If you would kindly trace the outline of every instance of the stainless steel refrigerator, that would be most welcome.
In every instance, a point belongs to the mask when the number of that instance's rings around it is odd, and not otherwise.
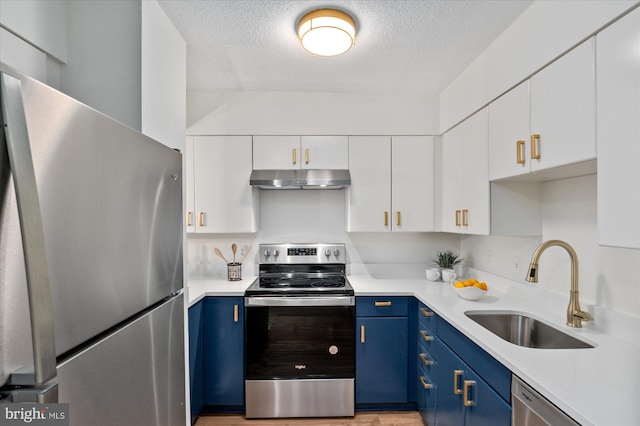
[[[68,403],[70,425],[185,425],[184,315],[182,249],[182,173],[181,154],[51,88],[0,64],[2,124],[0,139],[0,402],[38,401]]]

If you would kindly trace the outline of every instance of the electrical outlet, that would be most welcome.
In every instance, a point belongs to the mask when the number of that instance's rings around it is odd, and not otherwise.
[[[521,267],[521,262],[519,257],[513,257],[512,260],[512,265],[514,269],[514,270],[519,271]]]

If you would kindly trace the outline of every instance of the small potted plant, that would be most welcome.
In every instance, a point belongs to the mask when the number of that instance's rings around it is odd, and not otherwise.
[[[465,260],[457,253],[451,250],[446,250],[444,251],[438,251],[435,256],[431,260],[431,262],[436,264],[440,268],[440,272],[442,276],[442,281],[450,281],[456,278],[456,275],[454,271],[454,267]]]

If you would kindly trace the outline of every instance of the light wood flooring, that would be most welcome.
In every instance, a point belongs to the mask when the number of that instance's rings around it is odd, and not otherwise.
[[[215,425],[232,426],[240,425],[269,426],[298,426],[296,425],[315,426],[425,426],[419,413],[414,411],[390,411],[388,412],[366,412],[356,413],[355,417],[351,418],[317,418],[295,419],[255,419],[247,420],[241,415],[204,415],[199,417],[194,426],[211,426]]]

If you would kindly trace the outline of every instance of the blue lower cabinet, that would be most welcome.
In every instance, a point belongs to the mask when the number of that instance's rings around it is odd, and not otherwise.
[[[204,379],[203,375],[204,371],[203,336],[203,302],[201,301],[189,308],[188,313],[189,343],[189,369],[191,408],[191,422],[194,423],[198,416],[203,406],[204,390]]]
[[[244,348],[244,306],[242,297],[206,297],[204,301],[204,339],[203,343],[204,357],[204,405],[215,411],[243,411],[244,401],[244,364],[243,360]]]
[[[429,426],[435,425],[436,401],[435,370],[434,371],[435,364],[431,365],[427,368],[424,367],[424,359],[420,358],[418,361],[417,370],[416,397],[417,407],[426,423]],[[427,369],[431,371],[426,372]]]
[[[408,404],[408,365],[409,361],[408,328],[408,317],[386,317],[357,317],[356,322],[356,376],[355,385],[356,391],[355,398],[356,404]]]

